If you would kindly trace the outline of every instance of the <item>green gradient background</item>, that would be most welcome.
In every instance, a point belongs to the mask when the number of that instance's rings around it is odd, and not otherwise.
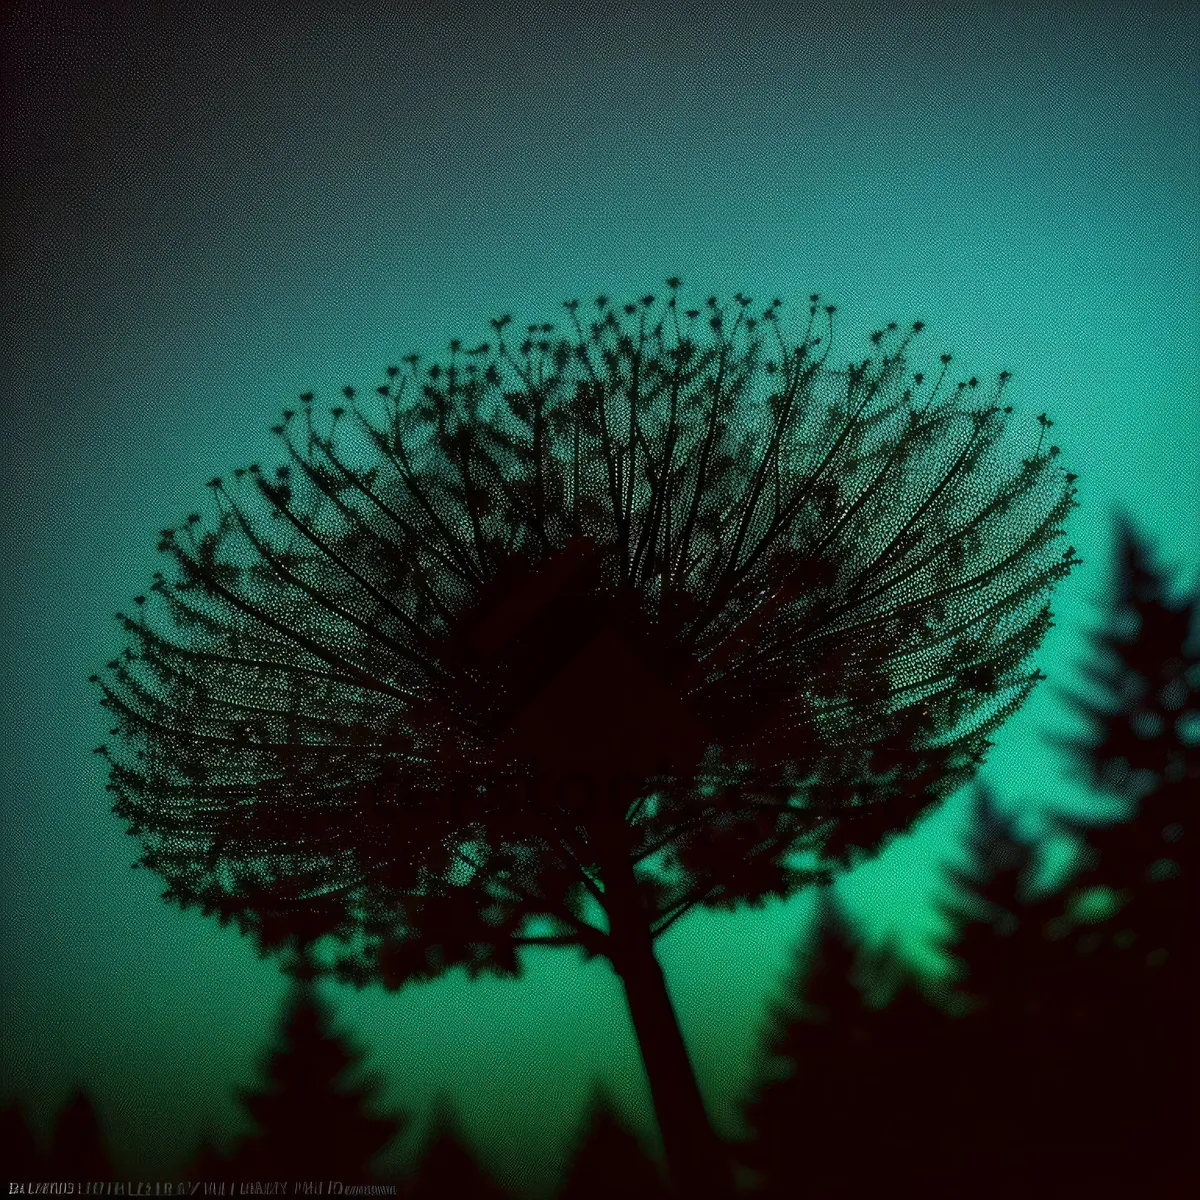
[[[1110,519],[1117,505],[1132,511],[1185,578],[1200,566],[1200,388],[1197,380],[1200,18],[1195,4],[824,4],[499,6],[416,16],[366,2],[333,19],[314,6],[230,4],[183,14],[164,4],[134,5],[129,19],[58,4],[21,4],[10,20],[4,297],[3,544],[3,1053],[0,1098],[22,1097],[42,1131],[76,1079],[92,1088],[124,1169],[165,1178],[194,1147],[204,1126],[236,1129],[235,1085],[250,1083],[277,1014],[284,981],[232,931],[160,902],[155,877],[127,869],[136,849],[108,810],[101,762],[88,753],[107,725],[85,678],[121,644],[112,617],[156,570],[155,531],[205,501],[202,480],[274,451],[267,428],[297,391],[373,385],[385,363],[412,349],[438,354],[450,336],[485,337],[491,315],[555,321],[567,296],[638,295],[678,272],[693,295],[781,295],[798,315],[810,290],[839,305],[838,356],[863,356],[865,333],[890,319],[927,321],[922,354],[953,350],[966,373],[1014,372],[1010,393],[1031,438],[1045,408],[1082,492],[1071,536],[1086,561],[1057,599],[1059,621],[1038,660],[1054,681],[1066,681],[1106,579]],[[387,1101],[424,1115],[440,1091],[451,1097],[471,1138],[508,1182],[543,1189],[553,1177],[594,1078],[604,1079],[640,1129],[652,1128],[648,1092],[617,983],[605,963],[530,952],[523,981],[468,983],[458,974],[395,994],[330,990],[341,1020],[388,1079]],[[762,1007],[804,926],[812,897],[729,916],[692,916],[663,939],[661,954],[706,1096],[721,1130],[737,1131],[736,1102],[752,1071]],[[893,936],[917,964],[936,971],[933,864],[954,856],[962,796],[838,887],[874,943]],[[1002,734],[985,774],[1034,831],[1043,808],[1094,809],[1041,738],[1066,720],[1048,684]],[[1067,848],[1055,843],[1047,871],[1061,867]]]

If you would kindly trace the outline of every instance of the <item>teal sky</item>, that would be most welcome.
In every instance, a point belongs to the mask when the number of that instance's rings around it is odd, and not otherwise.
[[[364,0],[334,18],[316,4],[223,2],[207,6],[136,5],[128,17],[80,4],[19,3],[7,21],[3,355],[3,759],[3,1048],[0,1099],[23,1098],[42,1131],[75,1080],[90,1085],[125,1170],[168,1178],[208,1126],[235,1129],[234,1087],[251,1083],[282,999],[283,979],[233,932],[164,904],[109,807],[101,763],[89,753],[107,727],[86,678],[120,646],[113,616],[156,570],[155,532],[206,501],[203,480],[274,452],[267,428],[298,391],[374,385],[384,364],[413,349],[436,355],[450,337],[483,338],[492,315],[554,321],[566,297],[643,294],[677,273],[693,295],[781,296],[797,315],[813,290],[839,307],[835,357],[863,357],[866,333],[887,320],[927,322],[921,356],[951,350],[968,373],[1014,372],[1009,394],[1031,439],[1044,409],[1082,490],[1071,534],[1086,563],[1059,593],[1057,624],[1038,659],[1052,680],[1001,734],[985,775],[1033,833],[1044,810],[1095,808],[1041,736],[1066,722],[1051,685],[1068,682],[1105,585],[1112,514],[1129,510],[1184,580],[1200,571],[1200,8],[1186,3],[826,3],[497,5],[412,14]],[[518,982],[442,980],[394,994],[330,990],[341,1020],[388,1079],[388,1101],[420,1115],[445,1091],[471,1138],[510,1183],[546,1187],[595,1078],[606,1081],[639,1128],[651,1128],[649,1099],[619,988],[606,966],[543,950]],[[666,936],[660,950],[710,1108],[727,1133],[751,1071],[762,1008],[803,929],[811,897],[728,916],[692,916]],[[913,961],[934,970],[937,921],[927,903],[937,862],[954,856],[962,796],[838,887],[873,942],[895,936]]]

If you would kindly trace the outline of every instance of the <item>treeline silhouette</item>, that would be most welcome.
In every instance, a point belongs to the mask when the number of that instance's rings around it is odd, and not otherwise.
[[[103,1133],[90,1093],[86,1087],[78,1086],[56,1115],[49,1144],[45,1147],[40,1146],[29,1126],[22,1108],[16,1101],[0,1109],[0,1178],[9,1182],[26,1180],[75,1179],[108,1182],[116,1178]]]
[[[1130,525],[1119,525],[1116,585],[1080,676],[1084,689],[1066,694],[1082,730],[1063,743],[1077,769],[1112,802],[1106,819],[1052,818],[1080,841],[1080,861],[1068,884],[1049,891],[1033,886],[1041,854],[987,789],[976,789],[965,839],[968,866],[947,865],[940,907],[951,923],[945,948],[957,964],[952,980],[940,984],[913,971],[890,946],[870,951],[826,888],[811,949],[798,951],[794,970],[769,1014],[759,1075],[744,1105],[749,1136],[731,1147],[747,1196],[833,1199],[894,1193],[930,1197],[1170,1197],[1196,1194],[1194,1025],[1197,892],[1195,805],[1200,789],[1200,649],[1196,646],[1198,595],[1172,602],[1167,581]],[[380,1078],[360,1075],[358,1051],[331,1029],[329,1013],[301,967],[286,1001],[278,1043],[264,1061],[263,1084],[240,1095],[254,1129],[227,1151],[207,1140],[189,1168],[192,1179],[385,1179],[378,1161],[411,1126],[407,1114],[376,1112]],[[655,1161],[598,1088],[556,1191],[563,1200],[670,1195]],[[16,1103],[0,1112],[4,1174],[10,1179],[112,1179],[113,1171],[90,1097],[81,1088],[58,1115],[48,1147],[39,1147]],[[414,1172],[397,1186],[401,1196],[499,1199],[508,1195],[473,1154],[445,1104],[436,1113]]]
[[[1195,640],[1197,598],[1174,605],[1141,540],[1123,523],[1118,538],[1117,583],[1107,626],[1092,636],[1093,652],[1082,673],[1089,691],[1069,697],[1086,729],[1067,743],[1090,780],[1122,806],[1108,823],[1057,822],[1085,837],[1084,869],[1056,894],[1037,894],[1030,888],[1038,847],[1021,839],[988,792],[977,790],[969,842],[972,869],[947,871],[953,890],[942,905],[954,923],[948,948],[960,964],[953,987],[936,989],[911,976],[890,952],[864,954],[832,902],[823,903],[816,953],[803,961],[785,1002],[774,1011],[764,1078],[746,1109],[754,1137],[740,1148],[743,1161],[756,1170],[759,1196],[865,1197],[895,1191],[928,1197],[1120,1197],[1196,1195],[1194,938],[1197,895],[1194,807],[1200,790],[1200,661]],[[870,1006],[863,995],[890,983],[894,994],[885,1006]]]

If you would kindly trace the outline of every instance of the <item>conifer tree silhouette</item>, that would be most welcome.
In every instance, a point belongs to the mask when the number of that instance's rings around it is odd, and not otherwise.
[[[822,896],[815,954],[800,956],[787,986],[788,1001],[774,1007],[768,1036],[767,1057],[745,1113],[754,1138],[741,1146],[741,1159],[758,1173],[757,1195],[765,1197],[868,1197],[886,1193],[939,1196],[975,1194],[963,1186],[960,1114],[976,1083],[960,1070],[959,1021],[952,1020],[945,991],[901,958],[891,941],[868,952],[829,898]]]
[[[1024,881],[1035,856],[1033,847],[1017,839],[988,792],[977,792],[973,845],[977,869],[953,874],[965,894],[952,909],[970,918],[956,929],[954,951],[965,968],[965,985],[974,1001],[970,1015],[956,1025],[960,1083],[972,1078],[978,1086],[961,1095],[952,1134],[962,1149],[959,1184],[984,1162],[987,1174],[972,1186],[972,1195],[1053,1197],[1068,1194],[1115,1197],[1137,1194],[1174,1195],[1196,1171],[1186,1152],[1190,1112],[1186,1042],[1193,1027],[1189,990],[1178,971],[1181,955],[1165,959],[1127,952],[1135,940],[1121,911],[1092,928],[1078,917],[1078,888],[1039,897],[1030,896]],[[1153,843],[1126,825],[1134,854]],[[1132,857],[1123,850],[1114,855],[1119,873]],[[1085,878],[1093,885],[1104,881],[1103,871],[1090,870]],[[1109,846],[1116,847],[1114,827],[1103,830]]]
[[[815,997],[832,984],[833,1004],[790,1008],[773,1044],[786,1074],[761,1088],[747,1111],[758,1138],[744,1152],[763,1171],[763,1195],[867,1196],[899,1185],[928,1197],[1183,1196],[1196,1179],[1196,1164],[1187,1149],[1194,1103],[1187,1090],[1194,1032],[1192,975],[1188,974],[1188,864],[1181,850],[1171,867],[1161,862],[1164,842],[1180,845],[1196,793],[1188,782],[1194,761],[1188,714],[1195,710],[1194,599],[1168,607],[1165,580],[1148,565],[1147,551],[1125,526],[1111,629],[1095,638],[1102,655],[1085,673],[1094,691],[1075,705],[1091,720],[1090,735],[1072,743],[1094,781],[1127,800],[1126,820],[1094,828],[1080,820],[1058,822],[1098,844],[1068,890],[1038,894],[1030,887],[1037,846],[1019,837],[988,788],[976,788],[965,838],[970,864],[945,870],[955,892],[937,906],[953,918],[952,948],[959,965],[959,994],[933,1002],[915,988],[902,988],[885,1007],[868,1014],[848,979],[855,956],[828,933],[804,992]],[[1117,892],[1122,908],[1098,924],[1079,918],[1079,896],[1095,885]],[[812,1022],[832,1017],[856,1035],[814,1040]],[[815,1164],[795,1156],[795,1129],[828,1152]],[[832,1131],[822,1123],[835,1097],[844,1098]],[[837,1089],[838,1072],[861,1083],[848,1097]],[[841,959],[832,973],[821,963]]]
[[[461,1136],[449,1103],[442,1098],[436,1106],[430,1123],[431,1129],[414,1174],[404,1193],[411,1200],[511,1200],[512,1196],[493,1179]]]
[[[1040,897],[1029,889],[1035,847],[1019,838],[987,789],[977,789],[966,837],[972,860],[968,868],[947,871],[956,893],[938,906],[954,917],[953,947],[961,970],[957,995],[903,963],[889,943],[873,954],[854,949],[844,919],[826,902],[821,916],[818,952],[788,985],[792,1002],[775,1010],[771,1046],[773,1059],[745,1112],[755,1139],[743,1148],[743,1159],[759,1172],[761,1196],[868,1197],[889,1191],[935,1198],[1105,1194],[1105,1182],[1128,1189],[1135,1173],[1095,1135],[1116,1078],[1104,1085],[1101,1032],[1112,1025],[1114,1007],[1068,935],[1063,893]],[[862,993],[871,982],[892,992],[886,1003],[868,1004]]]
[[[1200,591],[1172,601],[1170,581],[1155,565],[1143,537],[1124,519],[1117,524],[1115,581],[1107,626],[1092,636],[1092,657],[1081,667],[1088,693],[1068,692],[1068,700],[1085,721],[1085,733],[1065,743],[1094,787],[1121,803],[1119,819],[1104,824],[1059,816],[1057,825],[1084,837],[1084,866],[1072,882],[1077,897],[1098,886],[1115,898],[1117,911],[1075,939],[1094,979],[1093,994],[1106,998],[1107,1043],[1105,1087],[1121,1100],[1118,1118],[1103,1127],[1101,1135],[1120,1147],[1145,1186],[1180,1189],[1193,1186],[1200,1173],[1194,1148],[1195,1078],[1200,1067],[1195,1026],[1196,932],[1200,908],[1200,866],[1196,859],[1196,807],[1200,793]]]
[[[888,999],[869,1010],[871,1038],[846,1067],[871,1079],[853,1123],[857,1134],[848,1149],[858,1148],[858,1187],[852,1194],[867,1196],[890,1190],[934,1197],[955,1197],[981,1194],[968,1184],[969,1147],[985,1136],[991,1141],[1005,1130],[994,1127],[985,1134],[969,1122],[980,1112],[975,1098],[983,1084],[972,1067],[964,1068],[964,1021],[956,1014],[944,983],[928,977],[887,942],[875,956],[872,972],[890,983]]]
[[[1076,947],[1064,892],[1034,892],[1031,879],[1038,861],[1037,845],[1018,836],[1013,818],[1001,812],[990,788],[976,788],[964,839],[971,857],[967,869],[949,868],[945,873],[955,890],[936,905],[953,920],[950,945],[970,1012],[948,1032],[955,1046],[956,1077],[948,1087],[959,1099],[951,1113],[947,1151],[957,1174],[948,1176],[949,1193],[975,1174],[975,1193],[996,1198],[1013,1193],[1053,1196],[1084,1175],[1096,1120],[1095,1106],[1106,1091],[1086,1087],[1102,1033],[1113,1017],[1110,999]]]
[[[722,1195],[729,1184],[652,943],[695,907],[727,907],[793,893],[890,837],[974,774],[996,730],[1040,678],[1027,662],[1050,622],[1048,594],[1077,561],[1059,539],[1076,491],[1045,434],[1024,452],[1008,434],[1007,371],[981,400],[977,380],[910,372],[907,351],[922,323],[872,333],[877,355],[838,369],[828,363],[834,308],[812,301],[803,335],[787,339],[774,301],[756,316],[747,296],[682,311],[674,278],[665,304],[649,295],[620,309],[601,296],[589,323],[570,300],[565,331],[543,322],[509,344],[507,315],[492,321],[497,340],[469,348],[453,340],[447,362],[391,368],[369,404],[349,389],[324,421],[306,392],[275,428],[288,459],[271,474],[255,464],[209,482],[217,514],[163,530],[159,548],[175,563],[121,619],[130,643],[99,683],[115,723],[109,786],[148,867],[167,878],[166,898],[239,923],[266,953],[292,940],[335,935],[325,964],[347,982],[395,987],[454,968],[515,975],[522,945],[567,945],[607,957],[623,982],[673,1176],[686,1193]]]
[[[1188,954],[1200,919],[1200,863],[1197,859],[1196,808],[1200,782],[1200,592],[1172,603],[1167,579],[1152,563],[1149,549],[1127,519],[1117,525],[1115,586],[1106,628],[1091,634],[1093,654],[1080,670],[1090,689],[1085,693],[1065,690],[1065,697],[1086,723],[1086,733],[1059,742],[1073,755],[1094,787],[1123,803],[1120,819],[1106,824],[1058,816],[1058,825],[1086,838],[1085,865],[1073,882],[1077,889],[1102,885],[1114,891],[1125,915],[1114,924],[1134,935],[1122,938],[1133,953],[1159,963]]]
[[[0,1181],[7,1182],[38,1180],[43,1178],[42,1157],[36,1140],[28,1124],[23,1108],[19,1102],[14,1100],[0,1109]]]
[[[72,1179],[105,1182],[114,1181],[114,1172],[101,1125],[89,1092],[85,1087],[79,1086],[59,1110],[55,1118],[46,1166],[56,1179]]]
[[[280,1043],[271,1053],[265,1065],[266,1086],[256,1091],[241,1091],[241,1102],[257,1127],[224,1164],[224,1173],[247,1179],[305,1179],[365,1183],[373,1180],[371,1162],[407,1124],[407,1118],[396,1114],[376,1115],[367,1110],[381,1086],[378,1076],[362,1077],[353,1085],[346,1080],[359,1058],[344,1038],[331,1032],[328,1011],[315,990],[311,976],[296,973],[283,1015]]]
[[[828,889],[821,891],[813,955],[798,955],[781,998],[770,1006],[760,1078],[744,1112],[754,1140],[740,1146],[740,1158],[757,1175],[756,1194],[769,1199],[811,1194],[838,1197],[851,1195],[849,1173],[853,1168],[845,1153],[855,1137],[857,1089],[861,1081],[850,1067],[848,1047],[870,1039],[862,993],[854,980],[859,957],[854,936]],[[833,1143],[821,1144],[821,1138],[830,1135],[830,1113],[835,1111],[840,1135]]]
[[[608,1200],[612,1197],[620,1197],[624,1200],[667,1200],[667,1194],[655,1163],[638,1138],[619,1118],[606,1092],[598,1087],[593,1096],[578,1143],[568,1163],[562,1185],[557,1194],[559,1200]]]
[[[1038,862],[1036,845],[1017,836],[1014,819],[1000,811],[994,792],[984,785],[973,790],[971,810],[963,839],[970,857],[966,868],[943,868],[951,887],[950,895],[934,902],[937,908],[951,919],[950,948],[972,1009],[984,1024],[987,1014],[996,1011],[1034,1015],[1055,1008],[1062,974],[1073,970],[1073,959],[1054,943],[1065,937],[1070,923],[1062,893],[1034,893],[1031,878]]]
[[[881,1130],[871,1122],[880,1083],[880,1026],[864,995],[870,967],[880,964],[865,952],[829,890],[821,892],[813,952],[799,953],[782,998],[771,1005],[759,1081],[744,1111],[754,1139],[741,1147],[740,1158],[759,1178],[755,1195],[776,1198],[811,1195],[834,1198],[860,1195],[870,1179],[864,1157],[868,1150],[874,1156]]]
[[[189,1181],[196,1182],[212,1181],[224,1178],[229,1178],[234,1171],[234,1161],[222,1151],[215,1133],[211,1128],[206,1130],[202,1139],[186,1170],[186,1176]]]

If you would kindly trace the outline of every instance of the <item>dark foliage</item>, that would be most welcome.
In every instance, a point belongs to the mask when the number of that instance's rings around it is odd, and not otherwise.
[[[283,1015],[280,1044],[272,1051],[265,1065],[267,1084],[262,1090],[241,1092],[242,1103],[257,1128],[226,1158],[206,1143],[190,1173],[194,1179],[237,1178],[248,1180],[283,1179],[340,1180],[348,1184],[373,1181],[372,1161],[408,1123],[402,1115],[374,1115],[368,1110],[381,1084],[374,1076],[349,1084],[346,1077],[354,1071],[358,1057],[343,1038],[330,1031],[328,1014],[309,979],[297,978]]]
[[[1060,818],[1060,825],[1086,835],[1087,853],[1076,887],[1102,886],[1111,889],[1124,914],[1113,932],[1132,931],[1126,949],[1161,965],[1193,943],[1200,913],[1200,863],[1197,859],[1196,806],[1200,785],[1200,592],[1174,602],[1169,599],[1169,581],[1152,564],[1147,546],[1126,521],[1118,526],[1115,590],[1105,628],[1092,635],[1093,654],[1081,669],[1089,690],[1066,695],[1086,724],[1085,733],[1065,742],[1095,788],[1120,803],[1118,819],[1106,825]]]
[[[457,1129],[449,1108],[444,1103],[434,1116],[431,1133],[419,1161],[415,1175],[405,1188],[404,1195],[411,1200],[511,1200],[511,1195],[490,1176],[464,1141]]]
[[[966,869],[946,868],[944,874],[951,886],[948,896],[934,903],[953,923],[950,948],[970,1011],[981,1028],[993,1014],[1035,1016],[1054,1009],[1054,980],[1077,966],[1072,956],[1063,952],[1070,923],[1063,894],[1033,892],[1030,879],[1038,864],[1035,845],[1017,836],[1013,819],[999,810],[993,792],[981,786],[973,792],[971,814],[963,839],[969,856]]]
[[[236,1172],[236,1165],[230,1156],[222,1152],[218,1139],[213,1131],[209,1130],[204,1136],[191,1162],[186,1169],[187,1180],[194,1182],[211,1181],[230,1177]]]
[[[29,1126],[22,1106],[14,1100],[0,1110],[0,1183],[9,1182],[43,1179],[42,1158],[36,1139]]]
[[[625,1200],[669,1200],[657,1167],[637,1136],[624,1125],[617,1115],[606,1093],[596,1089],[577,1145],[569,1161],[561,1187],[557,1194],[559,1200],[608,1200],[614,1196]]]
[[[210,483],[217,514],[162,531],[160,547],[173,564],[122,619],[130,643],[100,683],[115,723],[109,786],[148,866],[168,879],[167,898],[238,922],[264,950],[334,934],[323,964],[345,981],[396,986],[455,967],[513,975],[522,945],[561,944],[608,956],[623,979],[673,1169],[710,1179],[718,1172],[699,1094],[651,942],[695,906],[728,906],[788,894],[880,844],[973,775],[995,730],[1025,699],[1038,676],[1027,663],[1050,622],[1048,593],[1076,561],[1059,539],[1076,491],[1042,429],[1036,445],[1022,452],[1007,435],[1006,372],[983,398],[974,377],[954,383],[944,354],[935,379],[909,369],[910,333],[890,326],[870,338],[878,354],[839,370],[828,363],[833,307],[819,335],[816,297],[799,339],[784,336],[775,300],[755,317],[748,297],[681,312],[673,279],[665,305],[648,296],[620,312],[602,297],[589,323],[570,301],[565,329],[541,323],[509,343],[506,316],[493,322],[497,338],[421,370],[412,355],[362,404],[352,390],[321,420],[308,393],[276,426],[287,460],[272,473],[253,465]]]
[[[971,1021],[968,1061],[979,1066],[990,1085],[974,1108],[1010,1129],[1008,1152],[989,1155],[992,1194],[1080,1194],[1107,1196],[1188,1194],[1200,1179],[1193,1151],[1196,1071],[1194,1002],[1197,875],[1187,832],[1194,829],[1200,765],[1195,730],[1200,719],[1200,656],[1196,642],[1196,598],[1169,602],[1169,584],[1132,528],[1123,521],[1118,527],[1115,582],[1106,627],[1092,637],[1093,654],[1080,671],[1089,690],[1068,695],[1087,729],[1065,744],[1090,782],[1120,805],[1118,819],[1099,824],[1060,817],[1056,823],[1084,837],[1083,868],[1072,880],[1068,896],[1031,897],[1016,885],[1032,858],[980,794],[974,851],[986,881],[974,900],[996,917],[963,925],[954,948],[967,967],[967,986],[978,999]],[[1106,894],[1109,912],[1095,915],[1095,901]]]
[[[970,866],[947,871],[955,893],[942,908],[955,918],[951,944],[960,969],[960,992],[925,1003],[905,988],[882,1010],[868,1011],[849,978],[855,956],[831,931],[827,908],[820,954],[792,983],[793,1002],[776,1011],[768,1070],[746,1113],[756,1135],[742,1157],[760,1171],[763,1196],[866,1197],[890,1190],[933,1198],[1181,1196],[1194,1194],[1200,1172],[1195,1153],[1195,873],[1186,847],[1197,797],[1193,714],[1197,712],[1196,600],[1169,604],[1166,579],[1152,568],[1141,542],[1125,527],[1120,531],[1118,581],[1109,628],[1095,637],[1095,656],[1083,671],[1092,691],[1075,702],[1089,729],[1070,745],[1091,780],[1123,803],[1122,819],[1097,826],[1061,819],[1086,839],[1085,867],[1064,891],[1038,895],[1029,886],[1036,856],[986,790],[978,789],[967,837]],[[802,1159],[794,1150],[799,1130],[821,1153]],[[1098,889],[1112,898],[1107,915],[1088,908]]]
[[[1000,813],[989,791],[977,790],[967,843],[974,859],[970,870],[946,872],[959,890],[946,909],[956,918],[951,943],[970,1013],[943,1034],[957,1056],[949,1065],[962,1106],[953,1113],[943,1164],[942,1193],[948,1197],[962,1178],[977,1178],[976,1193],[997,1199],[1014,1193],[1046,1197],[1066,1194],[1095,1175],[1101,1143],[1095,1136],[1098,1120],[1114,1099],[1098,1078],[1106,1069],[1105,1032],[1118,1017],[1111,994],[1078,949],[1064,893],[1034,893],[1030,879],[1039,861],[1034,845],[1017,837],[1011,819]]]
[[[1103,1086],[1120,1120],[1099,1126],[1099,1136],[1114,1144],[1142,1179],[1178,1195],[1200,1183],[1200,1162],[1195,1151],[1196,1081],[1200,1066],[1196,1033],[1196,933],[1200,916],[1200,863],[1196,858],[1197,812],[1200,794],[1200,590],[1172,600],[1172,582],[1153,562],[1147,545],[1126,520],[1117,530],[1115,584],[1104,629],[1092,636],[1093,653],[1082,669],[1088,690],[1071,698],[1087,729],[1068,745],[1094,786],[1118,804],[1119,820],[1099,824],[1063,818],[1058,823],[1084,836],[1083,868],[1074,881],[1077,897],[1099,888],[1116,909],[1106,920],[1078,934],[1077,947],[1089,963],[1096,993],[1107,998]]]
[[[1087,934],[1063,917],[1064,894],[1033,898],[1026,889],[1033,849],[1019,841],[985,798],[978,803],[977,871],[957,876],[965,887],[955,911],[967,913],[953,944],[964,971],[965,1003],[909,981],[882,1008],[869,1008],[848,974],[857,956],[830,931],[813,964],[792,981],[792,1003],[776,1009],[767,1063],[746,1115],[755,1137],[740,1148],[741,1158],[759,1174],[756,1194],[766,1197],[868,1197],[889,1192],[948,1200],[966,1195],[979,1198],[1181,1196],[1196,1171],[1186,1155],[1186,1124],[1193,1109],[1181,1087],[1180,1066],[1162,1051],[1189,1026],[1145,962],[1128,955],[1106,959],[1088,951]]]
[[[111,1182],[116,1178],[103,1130],[88,1089],[80,1085],[56,1112],[48,1147],[43,1149],[33,1134],[20,1104],[13,1102],[0,1111],[0,1180],[51,1181],[84,1180]]]
[[[951,1049],[947,1041],[948,1017],[922,993],[923,986],[886,946],[876,953],[865,953],[828,895],[824,895],[814,953],[800,955],[783,1000],[772,1007],[759,1083],[745,1110],[754,1137],[739,1148],[739,1157],[758,1179],[753,1194],[778,1200],[803,1196],[836,1198],[911,1193],[915,1180],[926,1176],[929,1163],[939,1165],[938,1150],[957,1098],[947,1090]],[[888,1004],[868,1001],[866,992],[893,991]]]
[[[91,1180],[99,1182],[113,1181],[114,1174],[102,1128],[91,1097],[86,1088],[80,1086],[58,1112],[54,1122],[50,1146],[45,1165],[49,1177],[56,1179]]]
[[[1125,845],[1109,858],[1118,867],[1111,881],[1102,873],[1105,856],[1065,894],[1030,898],[1018,884],[1034,858],[991,814],[992,850],[984,857],[986,882],[973,896],[978,917],[961,928],[954,949],[967,968],[966,983],[975,1001],[971,1015],[959,1025],[960,1070],[986,1083],[963,1110],[961,1177],[981,1163],[989,1164],[985,1196],[1086,1194],[1090,1196],[1183,1195],[1199,1176],[1189,1146],[1194,1116],[1194,984],[1190,972],[1192,927],[1184,931],[1182,890],[1161,893],[1152,904],[1132,904],[1104,918],[1087,917],[1084,901],[1092,885],[1111,888],[1140,856],[1139,876],[1149,879],[1147,853],[1156,850],[1145,826],[1161,822],[1157,800],[1101,834],[1114,852],[1124,832]],[[1003,1129],[1004,1137],[971,1144],[971,1130]]]

